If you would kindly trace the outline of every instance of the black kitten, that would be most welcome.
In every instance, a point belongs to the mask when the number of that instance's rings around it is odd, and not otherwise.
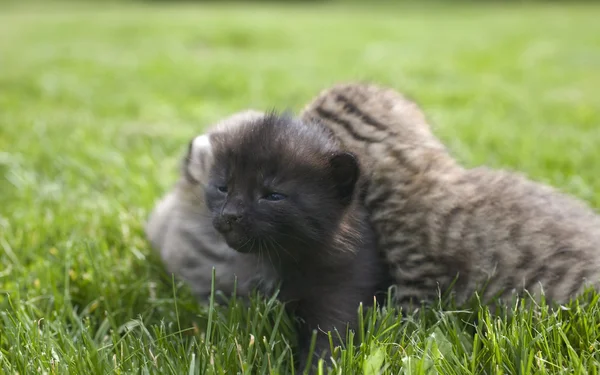
[[[211,135],[214,159],[206,192],[206,201],[213,218],[213,225],[223,236],[230,247],[240,252],[254,254],[273,267],[281,282],[280,296],[292,312],[302,320],[299,331],[301,364],[306,363],[313,330],[318,330],[315,359],[328,353],[329,343],[326,332],[331,330],[333,339],[337,341],[336,328],[344,341],[347,324],[355,330],[357,326],[357,310],[361,301],[366,307],[373,304],[375,294],[386,286],[387,270],[376,249],[374,236],[364,209],[357,199],[360,171],[357,159],[351,154],[343,151],[327,129],[316,123],[306,123],[296,119],[270,114],[237,129]]]

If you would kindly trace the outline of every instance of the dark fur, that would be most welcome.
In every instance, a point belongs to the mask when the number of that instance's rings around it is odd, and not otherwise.
[[[329,344],[327,336],[320,331],[331,331],[335,341],[335,328],[345,341],[346,324],[356,329],[358,304],[372,305],[376,292],[386,285],[386,270],[376,250],[373,232],[369,225],[364,208],[357,203],[360,169],[356,158],[351,154],[342,151],[338,143],[325,128],[319,125],[276,115],[267,116],[231,131],[211,134],[214,158],[206,193],[206,203],[213,217],[213,225],[224,237],[230,247],[240,252],[254,255],[273,267],[281,281],[281,298],[300,319],[300,362],[305,364],[313,330],[319,330],[315,352],[319,356],[328,352]],[[288,198],[271,202],[267,197],[273,192],[284,193]],[[220,191],[219,187],[227,186],[227,192]]]

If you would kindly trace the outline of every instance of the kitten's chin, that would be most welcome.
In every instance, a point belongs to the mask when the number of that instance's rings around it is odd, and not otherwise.
[[[238,252],[243,253],[252,253],[252,247],[253,241],[249,239],[245,236],[243,236],[234,232],[222,233],[223,238],[224,237],[225,241],[230,248]]]

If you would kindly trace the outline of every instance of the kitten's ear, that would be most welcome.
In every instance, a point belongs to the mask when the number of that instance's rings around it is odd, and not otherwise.
[[[331,167],[332,175],[338,191],[339,197],[344,205],[350,204],[360,175],[360,169],[358,161],[354,154],[346,152],[342,152],[334,155],[329,162]]]
[[[190,183],[197,184],[199,183],[206,184],[212,163],[213,158],[211,142],[209,134],[205,134],[196,137],[189,142],[187,153],[183,161],[183,174]]]

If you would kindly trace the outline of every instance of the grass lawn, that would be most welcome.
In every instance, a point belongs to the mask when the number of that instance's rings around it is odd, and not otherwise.
[[[291,373],[294,341],[280,303],[256,299],[249,308],[232,301],[230,306],[198,307],[185,287],[170,280],[146,242],[141,228],[156,199],[175,181],[178,162],[188,140],[213,121],[242,108],[297,110],[321,89],[341,80],[371,80],[403,90],[425,108],[437,133],[466,166],[483,164],[518,169],[538,180],[551,183],[600,207],[600,5],[381,6],[370,9],[311,5],[303,6],[145,5],[24,5],[14,2],[0,10],[0,366],[5,374],[102,374],[106,373],[217,374]],[[515,308],[512,316],[490,317],[486,310],[434,312],[403,322],[387,309],[374,317],[364,312],[364,345],[335,353],[334,372],[341,374],[409,373],[414,374],[547,374],[597,373],[600,368],[600,306],[594,294],[587,299],[560,310]]]

